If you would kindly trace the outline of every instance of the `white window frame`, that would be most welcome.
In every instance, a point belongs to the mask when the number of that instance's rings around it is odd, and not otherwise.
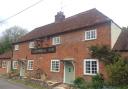
[[[51,72],[60,72],[60,60],[51,60]],[[58,65],[58,69],[57,71],[54,67],[53,69],[53,62],[56,62],[54,63],[58,62],[59,63]],[[56,65],[55,63],[54,65]]]
[[[14,44],[14,48],[15,52],[17,50],[19,50],[19,45],[17,43],[15,46]]]
[[[95,29],[93,30],[91,30],[85,31],[85,40],[92,40],[97,39],[97,30]]]
[[[7,61],[2,61],[2,68],[7,68]]]
[[[13,61],[13,69],[17,69],[18,67],[18,61]]]
[[[84,75],[95,75],[99,73],[99,60],[97,59],[84,59]],[[97,65],[97,73],[92,73],[92,61],[96,61]],[[86,73],[86,63],[87,61],[91,62],[90,65],[90,73]]]
[[[33,67],[34,67],[34,60],[28,60],[28,63],[27,63],[27,70],[33,70]],[[33,64],[30,66],[30,63],[33,62]],[[31,67],[31,68],[30,67]]]
[[[29,42],[29,48],[34,48],[35,47],[35,43],[33,42]]]
[[[52,45],[56,45],[61,44],[61,37],[59,36],[55,36],[57,37],[53,37],[52,40]]]

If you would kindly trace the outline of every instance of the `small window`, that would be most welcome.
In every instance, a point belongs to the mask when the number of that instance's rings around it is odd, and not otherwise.
[[[54,72],[59,72],[60,68],[60,61],[58,60],[51,60],[51,71]]]
[[[17,69],[18,67],[18,61],[13,61],[13,69]]]
[[[84,74],[87,75],[96,75],[99,71],[99,67],[98,60],[96,59],[85,59],[84,62]]]
[[[28,60],[27,69],[28,70],[33,70],[34,60]]]
[[[33,42],[29,42],[29,48],[34,48],[35,47],[35,43]]]
[[[97,31],[95,30],[88,30],[90,31],[85,31],[85,40],[92,40],[97,38]]]
[[[59,35],[58,37],[53,37],[52,40],[52,44],[55,45],[62,43],[61,42]]]
[[[14,48],[15,50],[19,50],[19,45],[15,45]]]
[[[7,62],[6,61],[2,61],[2,68],[6,68],[7,66]]]

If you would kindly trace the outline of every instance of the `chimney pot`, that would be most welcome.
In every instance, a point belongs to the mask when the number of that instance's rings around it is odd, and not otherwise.
[[[64,13],[60,11],[59,13],[58,11],[56,16],[55,14],[55,22],[62,22],[65,18],[65,17]]]

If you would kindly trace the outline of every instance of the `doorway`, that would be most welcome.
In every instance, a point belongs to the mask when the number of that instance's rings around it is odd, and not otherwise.
[[[7,61],[7,73],[10,73],[11,71],[11,61]]]
[[[64,64],[64,83],[72,84],[75,78],[75,71],[73,63],[70,61],[65,61]]]
[[[25,64],[24,62],[20,62],[20,77],[25,77],[25,67],[26,69]]]

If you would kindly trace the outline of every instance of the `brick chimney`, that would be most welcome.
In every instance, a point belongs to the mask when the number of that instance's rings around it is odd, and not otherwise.
[[[64,13],[60,11],[59,13],[58,11],[56,16],[55,14],[55,22],[60,22],[64,20],[65,18],[65,17]]]

